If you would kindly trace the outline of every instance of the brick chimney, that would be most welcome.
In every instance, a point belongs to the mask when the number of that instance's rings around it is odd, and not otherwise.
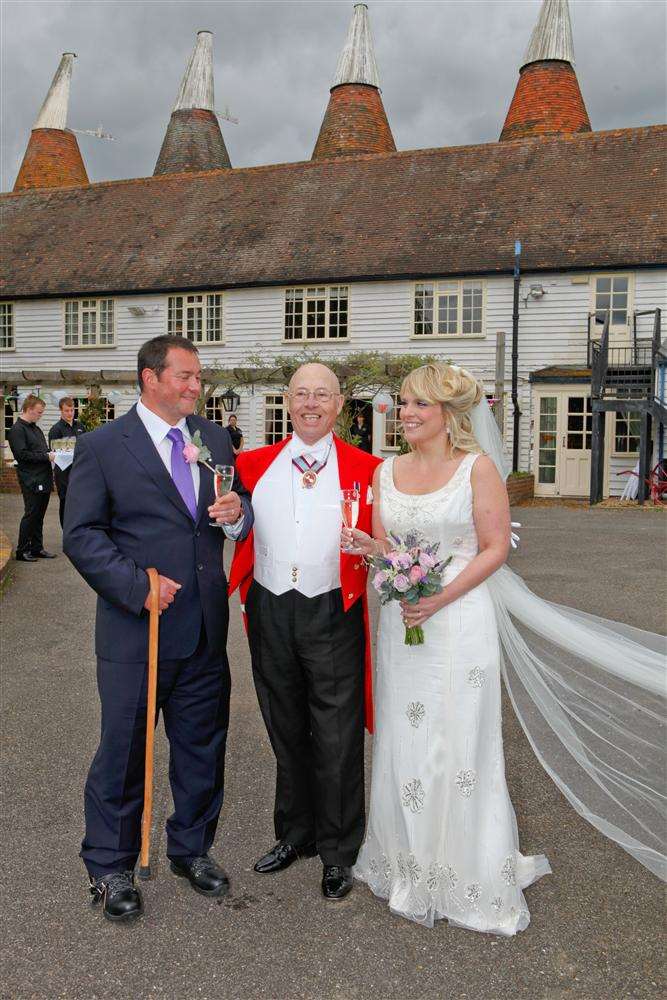
[[[339,60],[334,84],[330,92],[330,99],[312,156],[313,160],[358,154],[394,152],[396,148],[380,94],[378,69],[375,59],[366,3],[357,3],[355,7],[345,46]]]
[[[34,188],[81,186],[89,183],[87,174],[75,135],[66,128],[73,61],[76,57],[74,53],[64,53],[31,133],[27,148],[14,185],[14,192]]]
[[[214,108],[213,54],[212,33],[208,31],[198,31],[197,40],[180,87],[154,171],[154,175],[212,170],[232,167]]]
[[[532,34],[517,86],[500,137],[501,141],[551,135],[591,131],[591,126],[573,65],[574,55],[568,0],[543,0],[538,22]]]

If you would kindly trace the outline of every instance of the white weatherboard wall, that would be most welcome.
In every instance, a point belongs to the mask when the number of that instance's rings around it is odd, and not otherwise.
[[[349,336],[346,342],[284,342],[284,287],[229,290],[223,293],[223,345],[200,345],[201,363],[227,367],[243,365],[251,354],[259,354],[265,363],[278,354],[298,353],[304,346],[311,346],[326,356],[339,358],[353,352],[375,350],[401,354],[433,354],[471,369],[490,391],[494,388],[496,331],[503,330],[506,336],[506,440],[511,448],[512,424],[510,391],[513,284],[510,276],[485,278],[484,330],[482,337],[412,337],[414,283],[409,281],[352,282],[349,286]],[[137,352],[144,340],[167,332],[167,294],[115,296],[115,347],[64,349],[64,312],[62,299],[21,301],[14,304],[15,350],[0,352],[0,364],[5,369],[90,370],[111,369],[134,370]],[[523,275],[521,285],[519,340],[519,393],[522,412],[520,468],[530,468],[531,434],[531,393],[528,378],[532,371],[551,365],[586,365],[587,318],[591,308],[592,271],[591,276],[562,274]],[[629,308],[662,308],[666,312],[663,336],[667,335],[667,272],[663,269],[630,272],[635,296]],[[264,443],[264,392],[273,390],[256,388],[254,394],[244,389],[238,416],[249,447]],[[531,284],[542,284],[546,293],[541,299],[522,302]],[[127,307],[143,306],[146,315],[134,318]],[[116,407],[119,415],[132,404],[130,396]],[[628,466],[627,457],[612,461],[612,468]],[[624,484],[612,475],[612,493]],[[51,413],[46,414],[42,426],[51,423]],[[649,335],[646,325],[640,332]]]

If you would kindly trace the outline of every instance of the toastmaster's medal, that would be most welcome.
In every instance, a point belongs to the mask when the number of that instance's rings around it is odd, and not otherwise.
[[[316,460],[310,463],[303,454],[292,459],[292,463],[298,470],[301,474],[301,484],[302,488],[310,490],[317,486],[318,473],[326,466],[332,445],[331,444],[323,460]]]

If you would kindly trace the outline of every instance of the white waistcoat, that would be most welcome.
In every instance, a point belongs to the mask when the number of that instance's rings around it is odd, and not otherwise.
[[[254,529],[254,579],[277,596],[295,588],[306,597],[314,597],[340,587],[340,541],[341,525],[340,488],[336,448],[332,446],[326,466],[318,475],[316,487],[305,490],[301,485],[301,473],[292,465],[292,448],[287,444],[258,482],[253,492]]]

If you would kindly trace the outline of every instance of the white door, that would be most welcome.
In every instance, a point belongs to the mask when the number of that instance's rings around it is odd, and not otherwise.
[[[592,413],[591,401],[588,392],[578,387],[567,389],[555,388],[551,391],[546,390],[536,398],[536,419],[534,448],[535,460],[535,496],[554,497],[588,497],[590,489]],[[605,478],[604,495],[608,493],[608,466],[611,442],[605,434]]]
[[[561,395],[561,445],[557,459],[557,479],[559,496],[587,497],[590,487],[591,443],[592,413],[590,396],[579,393],[569,393]]]
[[[631,342],[631,310],[630,306],[631,284],[630,275],[601,275],[595,277],[593,289],[593,312],[602,319],[610,312],[609,347],[628,347]],[[602,326],[596,323],[591,335],[597,340],[601,336]]]

